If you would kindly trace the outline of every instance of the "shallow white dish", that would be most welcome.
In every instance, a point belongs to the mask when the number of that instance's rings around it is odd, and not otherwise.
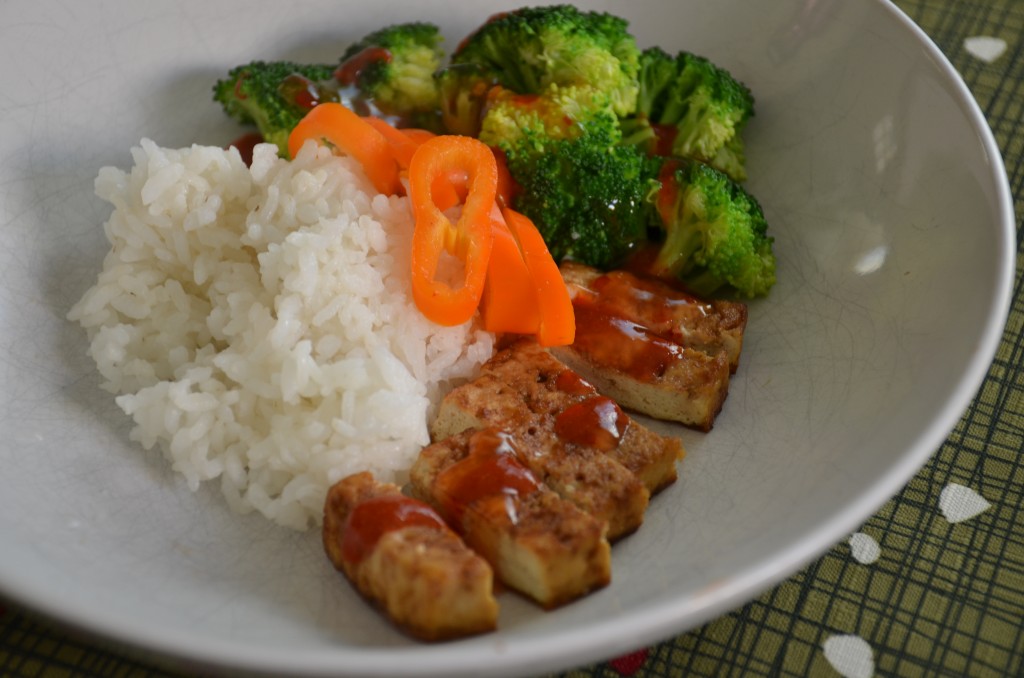
[[[935,46],[892,6],[881,2],[654,1],[586,4],[628,17],[641,44],[704,53],[750,85],[757,98],[757,115],[748,131],[750,189],[764,204],[780,257],[779,283],[768,299],[753,303],[743,361],[713,433],[680,432],[689,451],[679,482],[654,500],[643,530],[614,547],[613,585],[575,604],[546,614],[505,593],[499,633],[445,645],[419,646],[395,632],[363,603],[325,561],[316,533],[296,534],[255,517],[231,515],[214,489],[192,494],[157,453],[145,453],[127,440],[128,420],[99,387],[82,330],[65,320],[67,310],[93,281],[106,248],[101,227],[109,208],[92,195],[92,180],[101,165],[129,165],[128,149],[145,135],[163,145],[224,144],[238,132],[208,97],[213,81],[231,66],[256,58],[330,60],[363,32],[398,20],[431,19],[455,40],[508,2],[292,2],[232,2],[199,4],[111,2],[90,7],[17,1],[1,6],[0,189],[4,244],[0,264],[0,592],[88,631],[192,665],[306,675],[500,675],[548,671],[614,656],[699,624],[750,599],[847,535],[905,483],[945,438],[979,385],[997,346],[1008,306],[1013,269],[1014,217],[1000,155],[973,99]]]

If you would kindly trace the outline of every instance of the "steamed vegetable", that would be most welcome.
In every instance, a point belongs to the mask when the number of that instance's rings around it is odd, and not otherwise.
[[[528,8],[493,17],[459,46],[451,60],[457,65],[442,74],[443,101],[462,102],[449,115],[465,130],[477,130],[480,140],[501,150],[517,188],[512,205],[536,224],[555,260],[569,257],[601,268],[620,264],[645,237],[649,214],[644,198],[651,190],[655,167],[640,149],[620,145],[619,116],[633,111],[636,102],[639,52],[625,22],[618,17],[561,6]]]
[[[497,83],[496,77],[483,66],[475,63],[451,64],[438,72],[435,77],[438,85],[441,124],[448,133],[475,137],[479,134],[485,105],[490,91]]]
[[[657,195],[657,209],[665,236],[652,267],[654,274],[677,277],[698,295],[710,295],[730,287],[743,296],[753,297],[765,295],[775,282],[775,261],[762,210],[757,200],[722,172],[694,160],[668,160],[661,173],[661,187]]]
[[[347,48],[333,76],[342,90],[342,96],[349,98],[348,104],[357,112],[395,118],[408,125],[434,127],[438,116],[438,87],[433,75],[441,66],[444,55],[441,45],[443,39],[436,25],[422,22],[414,22],[392,25],[371,33]],[[354,87],[355,92],[345,90]]]
[[[515,209],[529,217],[540,231],[556,261],[567,257],[603,269],[621,264],[630,253],[645,240],[651,210],[644,199],[654,186],[657,165],[638,147],[618,144],[620,137],[617,117],[592,89],[580,87],[553,87],[542,95],[516,95],[500,88],[492,89],[480,134],[481,140],[500,149],[506,158],[509,174],[518,189],[512,202]]]
[[[317,106],[297,124],[289,137],[287,147],[289,155],[294,157],[305,142],[310,139],[318,141],[325,140],[353,157],[360,163],[374,187],[380,193],[393,194],[398,193],[401,187],[399,180],[399,167],[387,138],[379,130],[343,105],[336,103],[325,103]]]
[[[510,153],[508,161],[510,173],[519,186],[514,206],[536,224],[556,260],[567,258],[605,269],[619,265],[645,241],[651,213],[646,197],[655,188],[652,158],[634,147],[609,145],[598,135],[587,135],[572,139],[561,139],[548,141],[540,151],[531,153]]]
[[[460,44],[451,57],[452,64],[476,64],[481,73],[494,79],[497,84],[518,94],[542,94],[552,86],[585,86],[599,91],[617,115],[633,113],[638,89],[639,50],[625,20],[605,13],[580,11],[568,4],[545,7],[527,7],[493,16]]]
[[[482,327],[487,331],[497,333],[512,333],[527,334],[536,333],[540,325],[540,310],[531,276],[518,241],[504,218],[492,217],[493,245],[480,307]]]
[[[439,29],[428,23],[402,23],[375,31],[347,48],[336,66],[257,62],[235,69],[215,89],[215,98],[238,121],[254,125],[287,156],[309,138],[325,141],[359,159],[378,191],[401,195],[421,148],[442,149],[434,134],[470,138],[487,148],[496,179],[487,211],[482,204],[469,211],[472,218],[495,248],[495,271],[485,261],[469,292],[493,328],[543,326],[542,312],[528,306],[522,280],[537,281],[536,273],[526,271],[524,243],[502,212],[522,216],[543,240],[552,264],[566,258],[604,269],[620,266],[639,248],[651,243],[659,250],[651,273],[680,280],[699,294],[730,292],[752,297],[766,294],[775,281],[775,261],[764,215],[756,199],[735,183],[746,179],[743,131],[755,111],[751,90],[709,60],[682,50],[673,56],[656,46],[640,51],[626,21],[609,14],[555,5],[523,8],[495,15],[459,43],[445,64]],[[430,249],[428,260],[443,251],[471,264],[462,226],[438,227],[437,216],[452,208],[466,210],[471,190],[464,175],[477,164],[438,170],[428,184],[420,184],[413,208],[435,234],[445,233],[442,250]],[[431,150],[427,155],[443,157],[448,151]],[[521,312],[498,311],[500,303]]]
[[[337,91],[330,85],[334,71],[333,65],[307,65],[284,61],[255,61],[231,70],[226,78],[217,81],[214,87],[214,98],[231,118],[245,125],[255,125],[265,141],[277,145],[282,156],[288,157],[288,137],[302,118],[319,103],[326,101],[337,101]]]
[[[540,233],[528,217],[507,208],[501,211],[505,221],[518,242],[535,291],[534,300],[539,312],[539,323],[535,331],[540,346],[558,346],[572,344],[575,336],[575,317],[572,302],[557,265],[551,256]]]
[[[635,114],[623,120],[625,142],[641,144],[653,154],[693,158],[705,162],[730,175],[734,180],[741,181],[746,178],[745,161],[741,131],[754,112],[754,101],[749,89],[730,74],[707,59],[684,51],[673,56],[654,46],[644,51],[640,59],[639,92]]]
[[[495,202],[498,169],[492,153],[485,145],[469,137],[439,136],[424,143],[413,156],[409,171],[410,195],[415,223],[412,248],[412,292],[415,303],[426,317],[442,325],[457,325],[470,320],[477,310],[482,294],[493,241],[491,215]],[[433,199],[433,187],[438,180],[444,181],[461,175],[468,191],[461,212],[454,224]],[[463,269],[460,281],[454,285],[437,278],[445,253],[457,259]]]
[[[423,314],[436,322],[450,326],[468,321],[480,306],[482,325],[490,331],[535,334],[541,346],[571,344],[576,327],[571,301],[556,264],[539,232],[529,219],[511,209],[498,207],[498,165],[491,150],[481,142],[463,136],[440,136],[423,143],[414,154],[409,174],[415,224],[412,259],[413,297]],[[455,224],[436,201],[439,184],[451,183],[454,190],[447,193],[466,194]],[[445,252],[458,260],[464,274],[455,285],[439,278]]]

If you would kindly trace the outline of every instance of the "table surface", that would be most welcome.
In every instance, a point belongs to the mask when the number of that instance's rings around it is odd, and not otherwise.
[[[871,676],[1024,676],[1024,395],[1024,297],[1018,272],[1009,320],[995,360],[974,401],[942,447],[904,489],[852,535],[791,578],[750,603],[702,627],[620,658],[558,674],[566,678],[638,676]],[[897,4],[929,34],[963,77],[988,120],[1003,154],[1017,214],[1024,214],[1024,82],[1024,3],[1014,0],[897,0]],[[174,674],[107,645],[99,646],[17,606],[0,602],[0,676],[98,676],[174,678]]]

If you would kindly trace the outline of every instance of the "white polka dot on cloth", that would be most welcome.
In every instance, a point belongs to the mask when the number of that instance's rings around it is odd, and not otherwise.
[[[967,51],[977,58],[987,63],[992,63],[997,59],[1006,51],[1007,47],[1006,41],[999,38],[988,36],[975,36],[966,38],[964,42],[964,46]]]
[[[872,648],[864,639],[856,634],[832,635],[823,644],[824,654],[827,660],[837,672],[845,678],[871,678],[874,674],[874,664]]]
[[[939,508],[946,519],[951,523],[958,523],[975,517],[990,508],[991,504],[973,489],[956,483],[951,483],[942,490],[939,500]]]
[[[877,541],[869,535],[862,532],[858,532],[849,537],[849,543],[852,555],[854,559],[863,564],[871,564],[878,560],[880,556],[881,550]]]

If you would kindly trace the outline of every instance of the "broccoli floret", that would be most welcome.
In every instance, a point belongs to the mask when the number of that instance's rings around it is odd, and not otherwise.
[[[645,238],[651,209],[645,200],[656,177],[657,165],[640,147],[619,145],[619,122],[604,92],[588,86],[561,86],[551,83],[541,95],[519,94],[497,85],[489,90],[479,139],[503,152],[512,179],[518,186],[512,205],[535,222],[556,261],[566,257],[605,269],[618,264]]]
[[[475,137],[479,135],[485,106],[490,90],[497,85],[497,77],[478,64],[468,63],[450,65],[436,73],[435,78],[439,92],[439,102],[442,126],[447,133]]]
[[[227,76],[214,84],[214,100],[220,103],[227,114],[240,123],[255,125],[265,141],[276,144],[282,157],[287,157],[287,140],[291,131],[311,108],[322,101],[337,101],[337,93],[332,86],[332,77],[335,67],[331,65],[306,65],[283,61],[272,62],[257,61],[231,69]]]
[[[719,149],[718,153],[707,163],[713,167],[727,174],[735,181],[745,181],[747,175],[745,167],[745,148],[742,137],[737,133]]]
[[[491,87],[485,106],[485,113],[479,135],[480,140],[489,145],[498,147],[511,157],[522,154],[542,153],[550,141],[589,136],[592,144],[615,145],[620,136],[617,118],[601,94],[588,87],[561,87],[552,84],[544,95],[518,94],[499,86]]]
[[[604,269],[618,265],[645,240],[650,213],[646,198],[652,189],[656,167],[652,165],[653,159],[637,147],[610,144],[600,135],[589,135],[548,141],[543,152],[510,154],[507,161],[510,173],[520,188],[514,200],[514,207],[532,220],[539,229],[556,261],[567,258]]]
[[[526,8],[494,16],[461,43],[452,56],[453,64],[474,63],[495,76],[500,85],[518,94],[542,94],[551,86],[587,86],[600,89],[618,116],[633,113],[638,89],[639,51],[624,19],[598,12],[582,12],[568,5],[546,7]]]
[[[438,87],[433,75],[441,66],[444,55],[441,45],[443,39],[437,26],[428,23],[414,22],[393,25],[371,33],[349,47],[343,55],[335,76],[340,86],[356,88],[354,93],[341,92],[343,96],[354,94],[347,103],[359,113],[376,113],[399,118],[401,123],[421,125],[424,118],[436,113],[439,104]]]
[[[655,46],[644,51],[640,59],[639,90],[635,114],[622,122],[624,139],[631,143],[643,144],[652,153],[693,158],[712,165],[737,181],[745,180],[742,129],[754,113],[754,100],[748,88],[733,78],[731,74],[702,57],[684,51],[673,57]]]
[[[687,159],[668,159],[660,171],[661,188],[654,195],[665,236],[652,267],[652,272],[658,275],[677,277],[697,295],[709,295],[730,287],[744,297],[764,296],[774,284],[776,264],[772,248],[773,239],[767,235],[767,224],[758,201],[723,173],[700,162]]]
[[[598,117],[602,126],[635,106],[639,52],[624,20],[610,15],[593,12],[583,13],[571,6],[527,8],[494,16],[461,43],[452,57],[452,64],[438,73],[442,116],[448,132],[482,137],[490,143],[509,136],[510,130],[500,129],[500,125],[523,124],[531,128],[538,127],[535,117],[548,118],[546,103],[525,107],[523,102],[535,102],[539,96],[566,110],[574,125]],[[566,136],[566,125],[558,122],[548,129],[557,139]]]

